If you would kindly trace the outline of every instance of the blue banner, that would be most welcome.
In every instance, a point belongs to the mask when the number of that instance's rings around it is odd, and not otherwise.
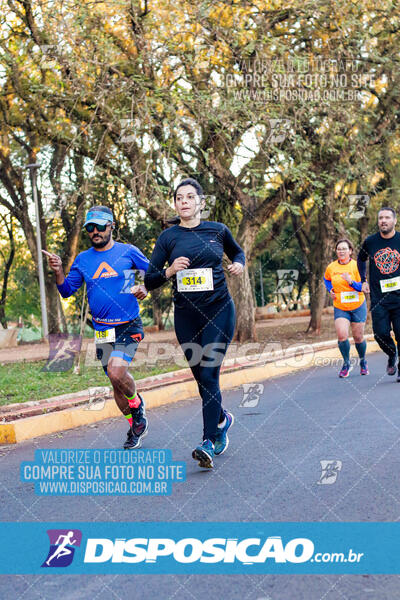
[[[37,449],[35,453],[35,461],[21,461],[20,472],[22,482],[34,483],[36,495],[68,496],[85,495],[97,496],[108,495],[171,495],[174,483],[186,481],[186,465],[184,461],[173,461],[171,449],[142,449],[133,453],[122,450],[100,449]]]
[[[400,523],[280,523],[234,523],[222,522],[182,523],[178,522],[158,523],[85,523],[10,523],[0,523],[2,538],[0,568],[0,574],[158,574],[198,573],[211,574],[260,574],[264,573],[289,574],[400,574]]]

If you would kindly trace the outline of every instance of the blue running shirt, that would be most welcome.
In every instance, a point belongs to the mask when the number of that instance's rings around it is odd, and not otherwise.
[[[131,294],[130,289],[135,283],[135,270],[147,271],[149,262],[142,252],[133,245],[115,242],[109,250],[101,251],[91,248],[79,254],[72,265],[70,271],[63,284],[57,286],[62,297],[66,298],[72,295],[86,281],[88,300],[93,320],[93,325],[96,330],[104,330],[135,319],[139,314],[139,305],[136,297]]]

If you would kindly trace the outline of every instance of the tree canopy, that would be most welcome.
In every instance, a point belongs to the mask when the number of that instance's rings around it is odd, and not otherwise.
[[[283,264],[289,243],[293,260],[308,285],[312,315],[310,327],[318,331],[325,297],[322,276],[338,235],[346,232],[357,243],[368,228],[368,216],[381,201],[397,205],[399,85],[398,14],[393,2],[319,2],[240,0],[192,3],[184,0],[60,3],[35,0],[7,0],[1,28],[0,159],[0,204],[23,230],[33,261],[37,261],[26,171],[27,162],[42,162],[40,222],[44,246],[61,253],[67,269],[82,244],[80,233],[84,209],[99,200],[113,207],[127,235],[144,225],[154,238],[174,212],[170,194],[181,176],[196,176],[209,197],[215,197],[210,217],[230,226],[244,249],[250,266],[262,255],[265,270]],[[254,293],[247,268],[241,280],[231,285],[238,311],[238,339],[254,339]],[[370,201],[362,219],[351,217],[352,197],[366,195]],[[50,311],[56,315],[56,293],[47,273]],[[54,318],[51,329],[60,325]]]

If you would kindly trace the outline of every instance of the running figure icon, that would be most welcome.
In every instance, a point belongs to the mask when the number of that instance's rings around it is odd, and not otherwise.
[[[47,565],[50,566],[50,562],[55,558],[60,558],[67,555],[71,554],[73,552],[66,546],[75,544],[78,540],[73,539],[74,533],[73,531],[69,531],[67,535],[60,535],[55,543],[58,546],[54,553],[50,556],[46,562]]]

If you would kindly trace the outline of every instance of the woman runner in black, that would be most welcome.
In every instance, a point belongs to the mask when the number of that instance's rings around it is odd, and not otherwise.
[[[223,454],[229,443],[227,432],[234,420],[233,415],[222,408],[222,399],[219,384],[219,375],[222,362],[234,332],[235,324],[235,308],[227,287],[222,265],[224,251],[233,263],[227,267],[231,275],[240,275],[243,271],[246,256],[234,239],[228,227],[221,223],[200,221],[200,212],[204,205],[203,190],[196,180],[189,178],[180,183],[174,193],[175,207],[181,223],[162,232],[156,242],[145,279],[146,290],[153,290],[172,278],[175,304],[174,319],[176,335],[198,385],[199,392],[202,399],[203,421],[203,442],[193,450],[192,455],[201,467],[212,468],[214,455]],[[169,268],[163,268],[167,261]]]

